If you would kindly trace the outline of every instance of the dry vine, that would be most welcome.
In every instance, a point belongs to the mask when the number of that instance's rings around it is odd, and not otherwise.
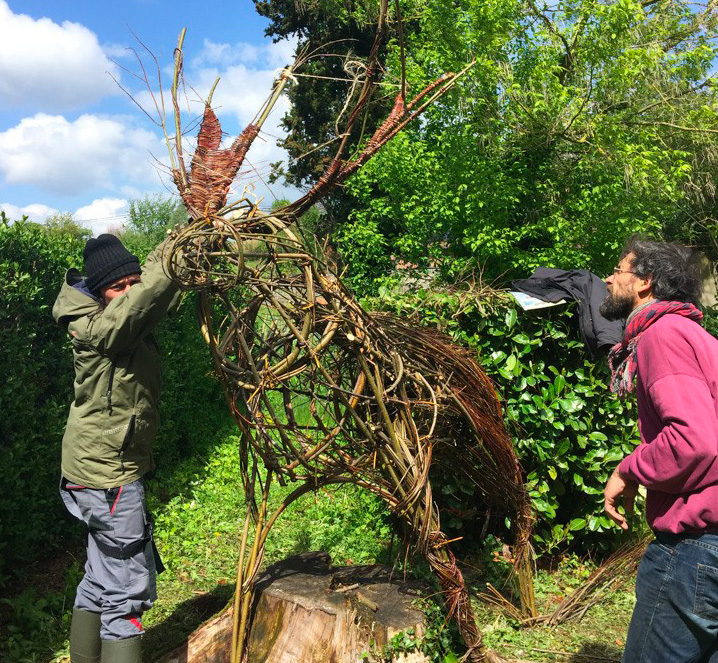
[[[277,517],[298,497],[325,485],[352,483],[379,495],[397,519],[406,541],[427,559],[441,586],[450,616],[455,617],[472,661],[502,660],[483,645],[464,582],[434,507],[429,472],[433,462],[468,477],[478,487],[488,510],[510,517],[514,531],[516,568],[523,607],[527,615],[535,615],[530,544],[532,510],[494,388],[471,355],[434,330],[407,324],[393,316],[366,313],[328,265],[323,252],[299,232],[294,219],[358,169],[434,99],[446,92],[463,72],[442,76],[407,103],[403,83],[393,110],[354,159],[345,158],[348,138],[375,85],[378,52],[387,15],[387,0],[381,0],[378,33],[356,98],[349,108],[338,152],[314,188],[306,196],[268,216],[246,197],[228,205],[229,188],[267,114],[292,75],[293,68],[284,71],[262,112],[227,149],[220,149],[221,129],[208,101],[189,172],[183,160],[177,93],[182,67],[182,36],[176,53],[173,91],[177,130],[172,174],[191,221],[175,234],[168,250],[170,275],[185,288],[199,290],[201,324],[232,414],[241,431],[241,471],[248,507],[240,547],[235,604],[232,663],[245,661],[254,583],[262,561],[266,540]],[[296,482],[298,486],[272,514],[268,512],[269,491],[275,480]]]

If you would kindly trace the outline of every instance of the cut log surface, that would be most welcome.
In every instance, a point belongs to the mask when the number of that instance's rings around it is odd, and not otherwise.
[[[418,637],[423,633],[424,615],[411,604],[421,595],[417,586],[392,576],[391,570],[381,566],[332,567],[327,553],[307,553],[272,565],[257,581],[257,593],[248,650],[248,663],[358,663],[367,655],[369,660],[381,660],[381,651],[395,634],[412,628]],[[228,663],[233,613],[230,609],[206,623],[191,635],[185,643],[169,654],[162,657],[158,663]],[[394,659],[403,663],[422,663],[428,660],[421,654],[413,653]]]

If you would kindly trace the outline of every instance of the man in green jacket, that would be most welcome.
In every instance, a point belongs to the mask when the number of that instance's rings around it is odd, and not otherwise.
[[[142,477],[153,468],[152,449],[157,430],[161,372],[159,352],[152,330],[177,301],[180,294],[178,286],[165,275],[162,266],[162,244],[147,258],[143,272],[137,257],[130,253],[116,236],[106,234],[89,240],[84,250],[85,278],[76,270],[69,270],[52,312],[56,321],[67,329],[73,349],[75,371],[74,396],[62,444],[62,498],[70,513],[85,522],[89,529],[85,575],[79,585],[74,606],[70,640],[71,663],[141,663],[142,613],[151,607],[156,597],[155,567],[150,520],[147,511]]]

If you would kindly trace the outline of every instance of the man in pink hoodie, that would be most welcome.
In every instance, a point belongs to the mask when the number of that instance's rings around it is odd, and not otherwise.
[[[702,284],[695,256],[684,247],[634,238],[628,243],[613,274],[606,279],[609,291],[600,313],[610,319],[628,317],[624,339],[612,349],[608,357],[612,373],[611,389],[621,397],[636,389],[641,444],[616,467],[604,490],[606,512],[624,531],[628,528],[625,516],[617,509],[621,499],[626,512],[631,512],[639,484],[647,488],[646,518],[656,537],[648,546],[638,570],[635,607],[624,652],[623,663],[714,663],[718,661],[718,341],[701,327],[702,315],[698,307]]]

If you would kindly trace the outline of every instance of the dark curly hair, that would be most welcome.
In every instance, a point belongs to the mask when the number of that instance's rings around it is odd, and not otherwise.
[[[702,281],[698,254],[690,248],[677,244],[656,242],[640,236],[632,236],[624,247],[621,258],[633,253],[634,257],[630,265],[635,274],[641,278],[652,277],[652,294],[659,300],[687,302],[699,306],[702,292]]]

